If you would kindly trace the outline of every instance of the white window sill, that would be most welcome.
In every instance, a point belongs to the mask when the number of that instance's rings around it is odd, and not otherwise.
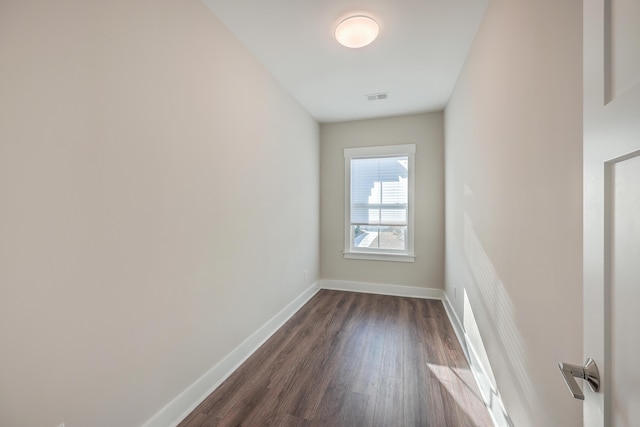
[[[348,252],[344,251],[344,258],[349,259],[373,260],[380,261],[404,262],[408,262],[412,263],[415,259],[415,255],[411,254],[384,253],[362,252]]]

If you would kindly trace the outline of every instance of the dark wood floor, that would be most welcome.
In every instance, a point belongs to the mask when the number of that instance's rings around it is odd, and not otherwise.
[[[389,427],[428,426],[492,426],[490,419],[441,301],[325,290],[321,290],[215,391],[181,423],[179,427],[241,426],[385,426]]]

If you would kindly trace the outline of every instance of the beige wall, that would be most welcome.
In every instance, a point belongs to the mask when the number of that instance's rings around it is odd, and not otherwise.
[[[338,123],[322,124],[320,128],[320,182],[321,266],[320,277],[324,279],[355,281],[432,288],[443,288],[444,248],[444,198],[443,113],[425,113],[405,116]],[[344,148],[416,143],[415,214],[415,248],[416,258],[414,263],[344,259],[342,252],[344,248]]]
[[[67,427],[140,426],[318,278],[318,125],[239,44],[202,3],[196,0],[150,2],[139,0],[92,2],[65,0],[58,2],[15,0],[0,3],[0,426],[56,426],[65,420]]]
[[[581,0],[531,0],[527,1],[494,0],[490,4],[445,113],[446,155],[446,290],[460,317],[465,317],[462,295],[466,292],[508,413],[516,426],[582,426],[580,402],[570,397],[557,369],[558,361],[582,361],[582,228],[581,67]]]

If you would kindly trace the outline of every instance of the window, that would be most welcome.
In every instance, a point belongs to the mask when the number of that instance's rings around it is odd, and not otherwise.
[[[344,149],[345,165],[345,236],[344,257],[349,258],[413,262],[414,258],[413,231],[413,201],[415,144],[356,148]]]

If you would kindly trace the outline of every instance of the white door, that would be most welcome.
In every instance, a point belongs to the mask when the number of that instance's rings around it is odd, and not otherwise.
[[[584,277],[584,356],[595,359],[601,375],[601,392],[595,393],[584,386],[584,427],[611,426],[640,426],[640,271],[640,0],[584,0]]]

